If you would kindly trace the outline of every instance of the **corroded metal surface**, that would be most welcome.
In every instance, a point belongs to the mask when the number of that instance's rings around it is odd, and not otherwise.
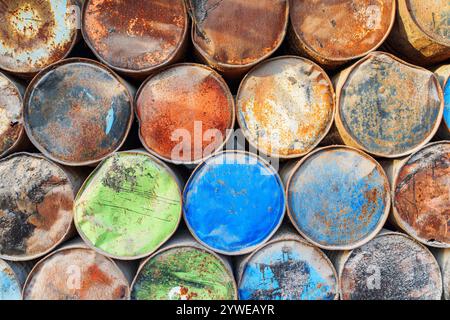
[[[195,48],[203,59],[213,67],[228,75],[244,72],[261,60],[271,55],[281,44],[284,38],[288,21],[289,0],[224,0],[220,1],[210,0],[190,0],[193,19],[192,38]]]
[[[80,234],[90,246],[111,257],[121,259],[137,259],[151,254],[174,233],[181,218],[181,192],[173,173],[165,164],[146,153],[129,151],[117,153],[102,162],[86,181],[76,197],[74,206],[75,224]]]
[[[244,254],[250,252],[269,239],[278,228],[284,216],[285,204],[284,190],[280,178],[272,167],[260,158],[250,153],[228,151],[214,155],[197,167],[185,187],[183,198],[184,217],[189,228],[194,237],[207,247],[222,254],[233,255]]]
[[[450,74],[450,64],[441,66],[434,71],[440,82],[444,95],[444,114],[442,124],[440,129],[439,134],[442,138],[450,140],[450,80],[449,82]]]
[[[430,71],[407,64],[391,55],[381,52],[373,52],[339,75],[336,92],[337,101],[336,124],[340,134],[346,144],[362,149],[367,152],[380,157],[396,158],[410,154],[430,141],[438,129],[443,113],[443,93],[436,78]]]
[[[9,0],[0,2],[0,42],[0,68],[15,73],[26,75],[34,74],[51,64],[62,59],[68,55],[76,41],[78,15],[80,11],[78,0]]]
[[[85,59],[67,59],[50,67],[34,78],[27,90],[24,100],[24,116],[25,128],[30,139],[39,150],[53,160],[68,165],[84,165],[96,163],[120,148],[128,133],[133,119],[132,97],[125,83],[111,71],[99,63]]]
[[[0,259],[0,300],[22,300],[22,289],[26,279],[33,266],[33,262],[18,262],[8,261]]]
[[[370,242],[359,248],[347,253],[347,257],[339,271],[341,296],[342,300],[440,300],[442,293],[441,271],[435,259],[429,250],[404,234],[396,233],[386,233],[380,235]]]
[[[433,249],[433,254],[434,254],[439,265],[441,270],[442,276],[444,295],[444,299],[446,300],[450,300],[450,248],[446,249]]]
[[[450,142],[438,142],[427,146],[411,156],[401,167],[395,177],[393,190],[394,218],[396,223],[406,232],[418,240],[429,246],[443,247],[450,248],[450,230],[449,226],[450,216]]]
[[[71,229],[73,216],[72,209],[76,188],[69,177],[63,169],[41,156],[19,153],[4,159],[0,161],[0,257],[11,260],[30,260],[41,256],[47,253],[66,238]]]
[[[344,250],[356,248],[372,239],[380,230],[388,217],[390,205],[389,181],[382,168],[376,161],[364,153],[352,148],[339,146],[333,146],[317,150],[301,160],[294,169],[287,185],[288,212],[292,222],[299,232],[307,239],[321,248],[332,250]]]
[[[148,151],[167,161],[179,163],[197,163],[222,147],[231,133],[226,131],[234,127],[234,100],[227,85],[219,75],[208,67],[196,64],[179,64],[168,68],[148,79],[141,87],[137,95],[137,114],[140,124],[140,139]]]
[[[269,60],[259,65],[248,74],[241,84],[237,97],[237,117],[244,134],[251,144],[255,146],[264,153],[283,158],[292,158],[304,155],[311,151],[325,136],[332,124],[334,113],[334,91],[331,82],[326,74],[319,66],[308,60],[299,57],[287,56]]]
[[[363,56],[379,47],[389,34],[395,19],[395,0],[355,0],[351,1],[343,0],[291,0],[290,11],[291,24],[289,38],[292,47],[299,53],[306,55],[321,64],[328,67],[336,67],[349,61]]]
[[[87,0],[84,6],[82,30],[86,41],[100,60],[117,70],[130,74],[146,74],[155,69],[171,62],[178,57],[188,34],[189,21],[187,11],[183,0]]]
[[[101,255],[90,249],[76,246],[78,247],[70,247],[58,250],[38,262],[31,272],[25,284],[23,291],[23,296],[24,300],[125,300],[129,298],[129,286],[127,280],[122,272],[112,260]]]

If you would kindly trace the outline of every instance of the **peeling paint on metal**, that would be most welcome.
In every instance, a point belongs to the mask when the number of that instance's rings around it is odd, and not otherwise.
[[[14,273],[13,269],[9,266],[7,262],[0,259],[0,300],[22,300],[21,289],[22,289],[20,284]]]

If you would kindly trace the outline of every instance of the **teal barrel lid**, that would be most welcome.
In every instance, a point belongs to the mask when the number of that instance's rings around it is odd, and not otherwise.
[[[308,240],[321,248],[329,250],[348,250],[362,245],[375,236],[382,228],[389,214],[391,197],[388,179],[382,167],[372,158],[361,151],[350,147],[340,146],[332,146],[317,150],[301,160],[294,168],[287,185],[288,211],[290,219],[299,232]]]
[[[21,284],[14,271],[5,260],[0,259],[0,300],[21,300],[22,296],[21,292],[22,288]]]
[[[250,252],[269,239],[279,226],[283,218],[285,209],[285,199],[283,185],[276,171],[265,161],[253,154],[236,151],[226,151],[212,156],[196,168],[185,187],[183,196],[185,221],[194,237],[207,247],[219,253],[230,255],[237,255]]]
[[[74,215],[75,225],[78,231],[87,244],[109,257],[126,260],[137,259],[150,255],[161,245],[170,238],[177,228],[181,217],[182,204],[180,188],[176,177],[172,170],[161,161],[145,152],[137,151],[128,151],[114,154],[103,161],[92,173],[81,188],[75,200],[74,209]]]

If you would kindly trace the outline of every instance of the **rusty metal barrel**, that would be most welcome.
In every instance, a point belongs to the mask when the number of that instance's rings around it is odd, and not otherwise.
[[[222,148],[230,136],[234,125],[235,118],[234,99],[225,81],[212,68],[198,64],[185,63],[172,66],[148,78],[138,91],[136,99],[136,111],[140,126],[139,135],[143,145],[151,153],[166,161],[179,164],[192,164],[201,162],[206,157]]]
[[[133,95],[128,85],[110,69],[99,63],[92,60],[79,58],[71,58],[52,65],[38,74],[32,81],[27,89],[24,100],[24,121],[27,134],[33,144],[47,157],[62,164],[72,166],[92,165],[97,163],[121,147],[127,136],[133,120]]]
[[[237,289],[230,261],[199,244],[189,235],[181,233],[173,238],[158,251],[142,262],[131,287],[131,300],[237,300]]]
[[[363,150],[375,156],[389,158],[396,158],[409,155],[429,142],[438,130],[443,114],[443,95],[437,79],[432,72],[406,63],[390,54],[379,52],[373,52],[342,72],[335,78],[336,84],[337,109],[336,114],[336,127],[344,143]]]
[[[350,61],[364,56],[380,47],[389,34],[395,21],[396,5],[395,0],[361,0],[353,1],[339,0],[335,1],[313,0],[291,0],[290,11],[290,22],[288,38],[291,49],[299,55],[306,56],[327,68],[335,68]]]
[[[25,283],[23,290],[23,300],[128,300],[130,291],[129,287],[129,283],[125,275],[113,260],[104,256],[89,248],[80,241],[74,241],[54,251],[41,260],[34,266]]]
[[[222,73],[228,78],[237,78],[246,73],[253,66],[272,55],[280,46],[284,39],[288,22],[289,0],[227,0],[223,1],[205,0],[188,0],[193,23],[191,35],[195,50],[200,59]]]
[[[288,180],[286,189],[288,206],[288,214],[293,224],[303,237],[320,248],[328,250],[350,250],[365,244],[378,234],[388,218],[391,198],[388,178],[380,164],[368,155],[356,149],[343,146],[332,146],[319,149],[306,156],[288,171],[283,170],[284,180]]]
[[[27,276],[34,264],[30,262],[18,262],[8,261],[0,259],[0,301],[5,300],[22,300],[22,289],[25,282]]]
[[[81,236],[89,246],[103,254],[110,257],[123,260],[130,260],[142,258],[151,254],[170,238],[177,228],[181,219],[182,205],[181,188],[176,175],[166,164],[144,151],[137,150],[116,153],[103,161],[91,174],[80,189],[74,204],[74,219],[76,228]]]
[[[240,300],[333,300],[338,298],[338,282],[336,270],[331,262],[323,252],[288,229],[283,228],[268,242],[251,254],[241,258],[236,265]]]
[[[12,1],[1,1],[0,6],[0,48],[0,68],[23,77],[30,77],[49,65],[66,57],[71,51],[77,40],[78,33],[79,15],[81,11],[81,1],[75,0],[16,0]]]
[[[285,205],[284,187],[275,169],[261,158],[250,153],[230,150],[213,155],[197,167],[186,184],[183,195],[183,207],[184,217],[190,231],[197,240],[208,248],[225,255],[239,255],[251,252],[271,238],[280,225],[284,217]]]
[[[450,249],[433,249],[432,252],[434,255],[440,267],[442,275],[444,298],[446,300],[450,300]]]
[[[24,261],[36,259],[48,253],[73,234],[73,203],[76,193],[82,182],[83,176],[78,173],[58,165],[38,154],[16,153],[0,161],[0,258],[15,261]]]
[[[316,64],[306,59],[292,56],[284,56],[268,60],[258,65],[247,74],[241,84],[236,98],[237,118],[244,135],[250,143],[262,152],[278,158],[295,158],[305,155],[314,149],[327,134],[333,122],[335,105],[333,85],[325,72]]]
[[[394,232],[384,231],[368,243],[359,248],[337,254],[333,257],[340,280],[340,294],[342,300],[440,300],[442,295],[442,281],[439,266],[432,254],[426,247],[404,234]]]
[[[390,50],[397,53],[408,61],[418,65],[428,66],[442,62],[450,58],[450,39],[449,28],[450,6],[447,0],[398,0],[398,10],[395,24],[389,37],[387,43]]]
[[[442,124],[439,131],[440,136],[445,139],[450,139],[450,83],[449,79],[450,75],[450,64],[449,64],[438,67],[434,72],[438,78],[444,93],[444,114]]]
[[[135,77],[142,77],[149,74],[159,68],[178,60],[183,56],[188,39],[189,19],[184,0],[129,0],[125,1],[97,0],[86,0],[83,9],[82,30],[85,41],[95,54],[99,60],[120,73]]]
[[[385,163],[386,171],[391,179],[393,205],[391,219],[395,225],[417,240],[428,246],[442,248],[450,248],[450,231],[448,223],[450,215],[450,141],[443,141],[430,144],[415,153],[408,158]]]

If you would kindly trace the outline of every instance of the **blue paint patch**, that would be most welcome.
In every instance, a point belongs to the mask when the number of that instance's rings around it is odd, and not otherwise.
[[[448,129],[450,134],[450,81],[447,81],[447,82],[444,89],[444,99],[445,103],[444,110],[444,120]]]
[[[21,289],[17,281],[12,273],[12,271],[5,268],[0,265],[0,300],[21,300]]]
[[[106,119],[106,127],[105,132],[107,135],[109,134],[114,123],[115,117],[114,118],[115,113],[114,110],[113,105],[112,105],[107,114]]]
[[[250,250],[270,237],[280,224],[284,215],[285,205],[285,200],[282,182],[273,168],[263,163],[256,156],[240,153],[226,152],[214,156],[205,161],[195,172],[186,186],[184,192],[184,209],[185,219],[191,230],[201,242],[213,249],[226,254],[235,254]]]

